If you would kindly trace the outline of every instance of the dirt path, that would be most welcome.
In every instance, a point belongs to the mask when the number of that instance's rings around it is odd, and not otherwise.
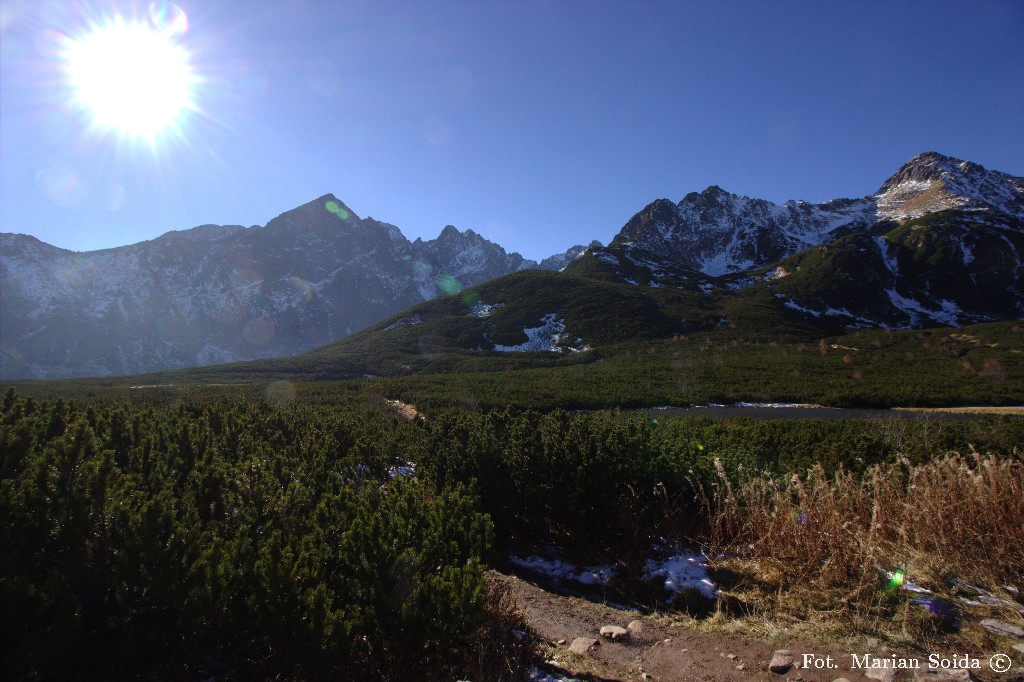
[[[554,594],[515,576],[494,573],[494,579],[506,581],[533,631],[546,643],[547,657],[564,673],[594,680],[712,681],[717,682],[758,680],[828,682],[841,678],[856,682],[866,680],[864,669],[852,669],[852,654],[869,654],[880,659],[890,659],[891,652],[873,642],[861,641],[846,645],[783,637],[770,642],[757,638],[697,631],[682,625],[671,625],[656,617],[616,609],[579,598]],[[579,655],[568,650],[576,637],[600,638],[599,631],[603,625],[625,626],[633,620],[643,621],[642,635],[624,643],[604,640],[587,654]],[[767,669],[776,649],[790,649],[798,664],[785,674],[774,674]],[[798,667],[805,654],[811,654],[825,666],[830,655],[833,668],[819,669]]]

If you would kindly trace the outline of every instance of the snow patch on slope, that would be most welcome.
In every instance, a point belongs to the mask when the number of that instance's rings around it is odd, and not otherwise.
[[[541,318],[542,326],[530,328],[523,328],[528,340],[524,343],[513,346],[495,344],[494,350],[500,352],[564,351],[577,352],[588,350],[587,346],[580,346],[582,339],[575,339],[575,345],[570,345],[570,337],[564,333],[564,319],[557,319],[557,313],[548,313]]]

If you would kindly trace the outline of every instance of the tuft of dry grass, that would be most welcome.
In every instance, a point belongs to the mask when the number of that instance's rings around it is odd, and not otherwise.
[[[715,563],[766,613],[794,613],[809,619],[866,621],[899,618],[905,636],[919,639],[949,624],[922,608],[910,609],[912,594],[889,583],[887,572],[903,571],[906,579],[939,595],[952,593],[964,582],[999,590],[1005,585],[1024,586],[1024,458],[1018,449],[1010,459],[991,455],[950,453],[917,466],[906,460],[876,465],[859,475],[842,469],[829,477],[820,466],[782,480],[768,476],[741,472],[739,482],[733,485],[719,464],[717,485],[702,495],[710,526],[710,544],[721,559]]]
[[[524,615],[518,606],[511,588],[506,579],[496,573],[489,572],[487,576],[487,594],[482,622],[469,649],[466,653],[460,673],[476,680],[492,680],[496,682],[518,682],[525,678],[525,673],[536,661],[535,640]]]

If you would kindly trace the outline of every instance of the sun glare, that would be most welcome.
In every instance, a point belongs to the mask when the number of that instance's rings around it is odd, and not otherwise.
[[[68,78],[74,90],[74,102],[89,115],[96,126],[130,136],[151,138],[168,127],[175,127],[180,117],[193,107],[193,87],[195,80],[186,50],[173,39],[179,31],[160,31],[140,23],[127,23],[119,20],[106,27],[98,28],[81,38],[70,42],[65,55]]]

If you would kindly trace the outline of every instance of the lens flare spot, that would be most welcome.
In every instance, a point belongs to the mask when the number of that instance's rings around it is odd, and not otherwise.
[[[127,193],[124,187],[120,183],[112,182],[107,185],[106,200],[106,208],[111,211],[119,211],[124,207],[127,197]]]
[[[305,81],[308,88],[316,95],[322,97],[332,97],[339,92],[340,77],[337,69],[331,61],[324,59],[316,59],[307,63],[305,69]]]
[[[429,263],[418,258],[413,264],[413,269],[414,275],[418,278],[425,279],[430,277],[434,267]]]
[[[424,137],[432,146],[444,146],[450,141],[450,130],[448,125],[445,120],[438,117],[431,117],[424,122]]]
[[[64,207],[74,206],[82,203],[88,198],[90,193],[87,185],[77,172],[70,168],[62,165],[41,169],[36,173],[35,178],[37,184],[44,193],[57,204]]]
[[[159,0],[150,3],[148,10],[150,19],[157,30],[168,37],[176,37],[184,34],[189,28],[186,12],[173,3]]]
[[[801,527],[807,528],[811,525],[809,516],[803,510],[798,508],[793,513],[792,517],[795,524]]]
[[[440,275],[436,280],[436,282],[438,289],[450,295],[455,294],[462,290],[463,286],[457,278],[449,274]]]
[[[905,584],[905,569],[898,569],[893,572],[888,585],[890,589],[899,589]]]
[[[343,207],[333,200],[330,200],[325,203],[325,209],[329,212],[335,215],[342,220],[347,220],[351,214]]]
[[[243,336],[248,343],[257,346],[263,346],[270,342],[276,334],[276,327],[270,320],[261,317],[250,320],[245,326],[243,332]]]
[[[463,304],[470,308],[475,308],[479,304],[481,300],[479,294],[473,291],[465,291],[462,297]]]
[[[295,397],[295,390],[294,386],[291,382],[283,380],[269,383],[264,392],[264,397],[267,403],[277,406],[282,406],[291,403]]]
[[[296,276],[294,276],[289,279],[289,286],[294,291],[298,298],[298,302],[302,304],[307,304],[312,301],[314,294],[312,287],[303,279]]]
[[[237,289],[244,289],[261,284],[263,280],[259,273],[247,267],[242,266],[231,273],[230,278],[232,288]]]
[[[234,294],[230,294],[221,300],[211,312],[211,317],[219,323],[227,325],[237,325],[243,318],[245,313],[243,305]]]

